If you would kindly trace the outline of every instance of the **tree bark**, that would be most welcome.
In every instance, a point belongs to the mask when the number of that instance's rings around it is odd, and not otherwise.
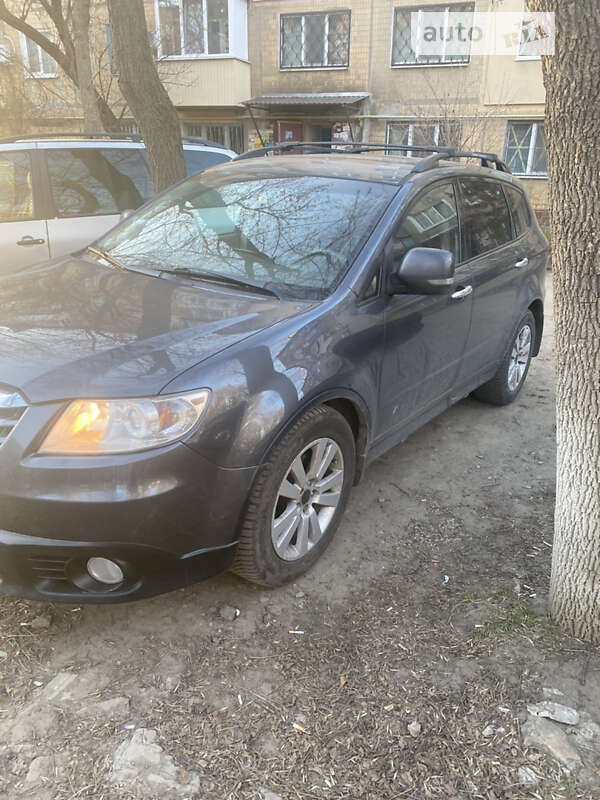
[[[73,38],[80,97],[83,112],[84,124],[84,131],[90,133],[103,131],[103,124],[98,103],[98,96],[94,83],[90,52],[90,0],[73,0],[72,13]]]
[[[155,191],[161,191],[184,177],[186,173],[178,115],[163,85],[160,81],[149,42],[144,11],[143,0],[108,0],[112,44],[119,71],[119,87],[137,123],[146,146]]]
[[[598,144],[600,137],[600,17],[596,0],[534,0],[536,9],[556,12],[556,55],[542,58],[546,96],[546,131],[552,229],[556,365],[557,375],[557,488],[554,543],[549,608],[554,619],[573,636],[600,644],[600,183],[598,163]]]

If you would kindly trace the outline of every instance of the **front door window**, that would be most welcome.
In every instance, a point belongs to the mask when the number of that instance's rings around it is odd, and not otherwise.
[[[393,239],[393,255],[394,269],[399,266],[405,254],[414,247],[423,247],[447,250],[453,254],[455,264],[459,263],[460,247],[460,238],[456,200],[453,184],[443,183],[434,186],[426,191],[413,202],[395,233]]]

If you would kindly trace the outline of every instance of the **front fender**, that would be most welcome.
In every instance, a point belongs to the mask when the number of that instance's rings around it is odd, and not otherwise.
[[[205,387],[211,388],[211,395],[204,417],[196,431],[186,440],[186,444],[217,465],[234,469],[260,465],[274,444],[306,410],[321,403],[341,400],[351,404],[359,421],[358,450],[364,450],[373,424],[373,410],[377,407],[380,361],[383,342],[383,328],[361,319],[355,311],[355,295],[336,306],[335,311],[324,309],[319,314],[310,314],[262,332],[187,372],[182,380],[171,383],[164,391],[170,393]]]

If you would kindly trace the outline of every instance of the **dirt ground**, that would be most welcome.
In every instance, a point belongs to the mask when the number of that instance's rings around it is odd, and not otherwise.
[[[371,466],[354,494],[336,540],[316,567],[298,583],[270,592],[226,575],[168,595],[129,605],[102,607],[53,606],[7,598],[0,598],[0,797],[43,800],[173,798],[290,800],[294,798],[457,798],[600,798],[599,753],[591,749],[577,778],[565,774],[551,758],[523,746],[520,729],[530,703],[542,700],[544,687],[562,691],[565,701],[600,723],[600,661],[598,651],[560,635],[544,614],[551,554],[555,459],[551,319],[547,320],[544,347],[516,404],[502,409],[464,400]],[[539,778],[538,786],[524,787],[517,770],[528,766]]]

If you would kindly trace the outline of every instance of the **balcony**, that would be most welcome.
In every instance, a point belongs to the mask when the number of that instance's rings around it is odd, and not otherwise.
[[[251,68],[248,62],[228,55],[210,57],[165,59],[159,63],[159,72],[170,97],[176,107],[218,107],[237,106],[251,97],[251,86],[250,82]]]
[[[250,65],[248,61],[248,35],[247,0],[223,0],[217,3],[206,0],[154,0],[154,22],[159,74],[174,105],[180,108],[201,107],[225,107],[238,106],[250,97]]]

